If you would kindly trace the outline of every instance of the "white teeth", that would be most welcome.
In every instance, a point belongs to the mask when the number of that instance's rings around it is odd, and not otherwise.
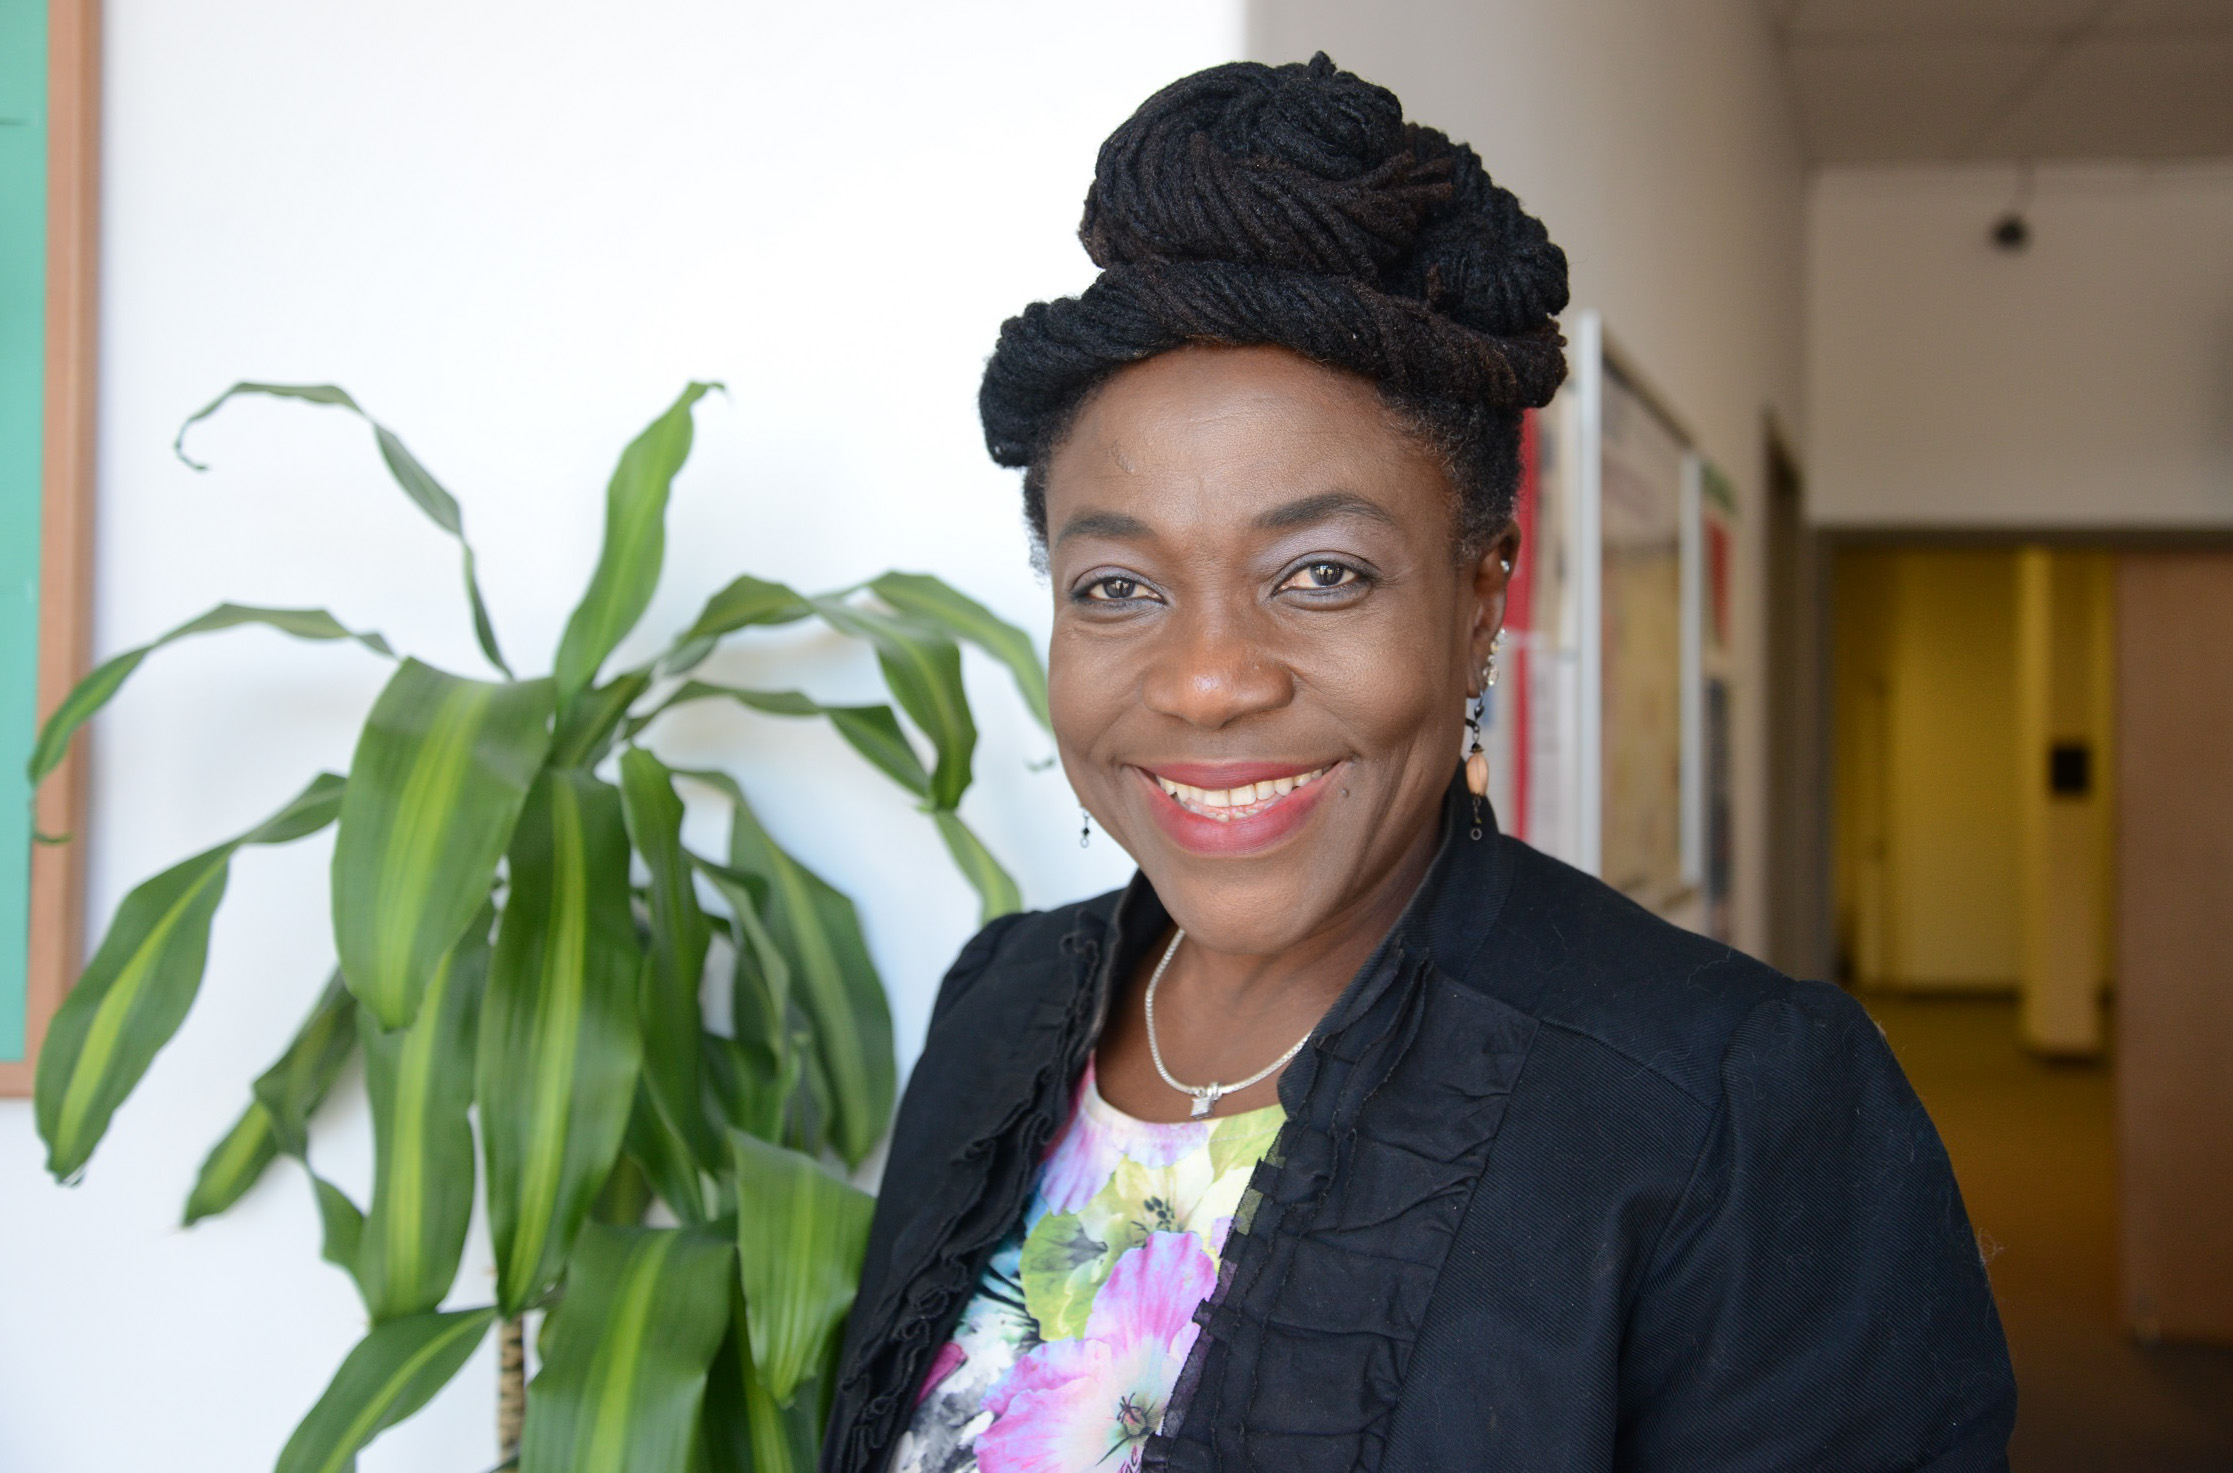
[[[1282,777],[1227,789],[1207,790],[1157,776],[1156,781],[1165,792],[1192,811],[1227,822],[1240,815],[1235,810],[1254,810],[1311,783],[1323,775],[1329,769],[1321,768],[1291,777]]]

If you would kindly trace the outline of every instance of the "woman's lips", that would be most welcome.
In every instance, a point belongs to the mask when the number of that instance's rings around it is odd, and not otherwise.
[[[1150,812],[1168,837],[1183,847],[1202,853],[1235,854],[1261,849],[1279,841],[1296,828],[1315,807],[1337,762],[1310,766],[1293,763],[1177,763],[1151,769],[1135,768],[1149,788]]]

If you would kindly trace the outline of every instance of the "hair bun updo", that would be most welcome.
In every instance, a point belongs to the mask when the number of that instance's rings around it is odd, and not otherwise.
[[[1461,539],[1492,533],[1508,519],[1517,479],[1519,410],[1546,404],[1565,376],[1564,343],[1553,319],[1568,303],[1565,255],[1515,197],[1490,179],[1473,149],[1405,119],[1394,94],[1337,68],[1323,52],[1306,65],[1227,64],[1192,75],[1156,93],[1102,145],[1079,234],[1101,275],[1080,297],[1035,304],[1004,324],[979,393],[987,446],[996,463],[1026,467],[1026,512],[1044,538],[1043,464],[1087,393],[1116,369],[1188,343],[1272,344],[1373,380],[1446,456],[1462,497]]]

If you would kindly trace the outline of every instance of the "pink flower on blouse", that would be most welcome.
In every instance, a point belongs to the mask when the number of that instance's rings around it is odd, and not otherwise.
[[[976,1451],[982,1473],[1135,1473],[1145,1439],[1160,1426],[1166,1396],[1199,1332],[1192,1313],[1216,1285],[1216,1265],[1193,1234],[1158,1232],[1120,1258],[1095,1299],[1083,1338],[1042,1343],[1023,1356],[983,1402],[996,1420],[977,1438]]]
[[[1095,1066],[1090,1059],[1078,1086],[1070,1121],[1046,1158],[1038,1191],[1050,1214],[1074,1213],[1084,1207],[1106,1185],[1121,1160],[1128,1157],[1140,1165],[1158,1169],[1173,1165],[1208,1142],[1211,1126],[1207,1123],[1159,1124],[1144,1130],[1135,1122],[1109,1118],[1108,1108],[1098,1100]]]
[[[916,1398],[918,1406],[942,1383],[966,1362],[967,1354],[957,1341],[950,1340],[940,1348],[920,1386]]]

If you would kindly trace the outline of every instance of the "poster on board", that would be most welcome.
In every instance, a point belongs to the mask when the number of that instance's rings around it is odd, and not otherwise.
[[[1687,446],[1681,436],[1619,369],[1608,364],[1604,377],[1600,443],[1600,676],[1601,804],[1600,877],[1647,908],[1672,917],[1685,907],[1696,889],[1684,862],[1683,504]]]
[[[1491,799],[1505,829],[1533,846],[1600,876],[1648,908],[1683,925],[1727,937],[1729,905],[1730,580],[1735,502],[1726,479],[1694,453],[1680,425],[1607,348],[1597,315],[1584,311],[1574,323],[1574,373],[1552,404],[1525,417],[1522,487],[1515,515],[1522,546],[1508,594],[1502,680],[1486,705],[1483,740],[1491,758]]]

